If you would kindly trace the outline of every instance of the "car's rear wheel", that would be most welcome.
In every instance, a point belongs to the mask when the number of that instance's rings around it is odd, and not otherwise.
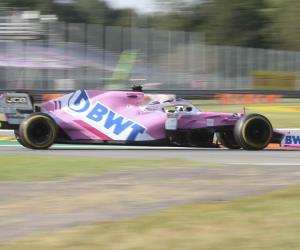
[[[273,129],[271,124],[269,120],[265,117],[259,114],[250,114],[244,116],[239,120],[235,126],[234,131],[234,135],[235,139],[240,146],[244,149],[249,150],[259,150],[263,149],[268,146],[272,138],[273,134]]]
[[[28,148],[35,149],[46,149],[50,147],[55,141],[57,136],[57,130],[58,132],[57,126],[54,120],[49,116],[45,114],[41,113],[35,113],[28,116],[22,123],[19,128],[17,135],[17,139],[20,143],[22,145]]]
[[[30,148],[32,147],[30,145],[25,143],[20,137],[19,130],[14,130],[15,137],[19,144],[20,144],[25,147]]]
[[[234,137],[233,131],[223,131],[225,132],[220,132],[216,133],[217,139],[220,144],[225,147],[229,149],[240,149],[241,147],[236,141]]]

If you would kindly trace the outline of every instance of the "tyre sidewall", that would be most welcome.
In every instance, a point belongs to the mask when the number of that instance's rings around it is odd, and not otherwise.
[[[19,141],[20,139],[22,145],[29,148],[36,149],[46,149],[48,148],[54,143],[57,136],[57,126],[55,122],[49,115],[42,113],[34,113],[25,118],[25,119],[21,124],[19,128]],[[30,136],[28,134],[28,129],[31,123],[38,119],[44,119],[47,123],[49,126],[51,130],[51,136],[48,141],[43,144],[36,144],[30,140]]]
[[[32,147],[28,144],[26,143],[20,138],[19,129],[18,130],[14,130],[15,137],[18,143],[25,147],[32,149]]]

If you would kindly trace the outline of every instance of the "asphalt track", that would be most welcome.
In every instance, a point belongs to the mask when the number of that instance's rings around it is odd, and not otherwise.
[[[83,156],[88,157],[124,158],[159,159],[165,158],[186,159],[195,160],[205,162],[245,165],[267,165],[271,166],[278,165],[287,165],[300,166],[300,150],[272,149],[268,149],[260,151],[231,150],[223,149],[197,148],[175,147],[155,147],[133,146],[127,146],[101,145],[97,146],[91,145],[55,145],[51,148],[47,150],[29,150],[14,142],[0,142],[0,154],[19,154],[42,155],[54,156],[61,155],[73,157]]]
[[[162,158],[185,159],[203,162],[197,167],[191,167],[179,166],[140,170],[132,170],[109,173],[93,176],[42,182],[0,182],[0,244],[12,240],[20,239],[32,234],[50,232],[69,228],[74,226],[91,224],[103,221],[115,221],[156,212],[160,210],[180,205],[193,203],[225,201],[247,196],[258,195],[281,189],[290,185],[300,184],[300,151],[276,150],[251,151],[237,150],[192,148],[150,147],[56,145],[48,150],[30,150],[22,147],[15,142],[2,142],[0,144],[0,157],[9,154],[19,157],[23,155],[38,155],[57,156],[61,155],[73,157],[83,156],[103,158],[158,159]]]

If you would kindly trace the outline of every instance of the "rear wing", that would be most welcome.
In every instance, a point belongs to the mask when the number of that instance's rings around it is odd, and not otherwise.
[[[0,93],[0,129],[16,129],[27,116],[32,113],[34,109],[33,107],[33,103],[29,95],[25,93]]]

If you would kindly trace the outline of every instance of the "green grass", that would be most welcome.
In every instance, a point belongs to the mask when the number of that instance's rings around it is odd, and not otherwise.
[[[3,250],[36,250],[41,249],[46,250],[50,249],[63,250],[101,249],[110,250],[163,250],[168,249],[177,250],[197,250],[201,249],[210,250],[249,250],[258,249],[287,250],[300,249],[300,187],[294,187],[283,191],[259,197],[249,198],[236,201],[191,205],[165,210],[159,213],[123,221],[102,223],[89,226],[83,226],[59,232],[31,237],[24,240],[0,247]]]
[[[57,178],[72,177],[78,176],[98,174],[106,172],[132,169],[153,168],[177,166],[196,166],[200,163],[186,160],[174,159],[151,160],[137,159],[113,159],[105,158],[69,157],[59,156],[55,157],[45,156],[37,156],[20,154],[18,155],[0,155],[0,181],[7,181],[20,180],[24,181],[37,180],[49,180]]]

